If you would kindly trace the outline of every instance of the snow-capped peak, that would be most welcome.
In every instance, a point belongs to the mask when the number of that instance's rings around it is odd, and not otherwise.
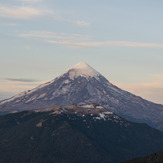
[[[101,74],[98,72],[86,63],[84,62],[80,62],[70,68],[67,72],[69,72],[69,76],[72,80],[73,79],[79,76],[83,76],[87,78],[88,79],[89,77],[93,77],[98,78],[98,76]]]
[[[89,68],[94,69],[88,65],[88,64],[84,62],[80,62],[70,68],[71,69],[91,69]]]

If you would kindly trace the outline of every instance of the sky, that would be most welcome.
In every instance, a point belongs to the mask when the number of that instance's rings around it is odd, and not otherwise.
[[[84,61],[102,74],[111,82],[119,87],[153,102],[159,103],[163,104],[163,23],[162,19],[163,15],[163,1],[159,0],[156,1],[150,0],[75,0],[10,0],[1,0],[0,5],[0,101],[23,91],[31,89],[43,83],[53,79],[64,72],[78,62]]]

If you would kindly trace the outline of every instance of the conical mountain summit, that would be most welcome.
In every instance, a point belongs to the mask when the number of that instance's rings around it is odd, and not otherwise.
[[[80,62],[68,70],[60,76],[49,82],[39,86],[33,89],[17,95],[9,99],[0,102],[0,109],[1,113],[15,112],[19,111],[28,110],[44,109],[56,106],[61,106],[74,104],[81,105],[87,104],[94,103],[98,104],[113,112],[122,117],[132,121],[141,122],[146,123],[153,127],[163,130],[163,106],[161,105],[150,102],[121,89],[112,84],[102,75],[87,64],[83,62]]]
[[[67,72],[64,72],[66,73],[68,72],[69,73],[69,77],[72,79],[76,78],[80,76],[86,77],[88,79],[89,77],[93,77],[98,78],[99,75],[100,77],[100,73],[98,72],[87,64],[88,63],[83,62],[79,62],[79,63],[70,68]]]

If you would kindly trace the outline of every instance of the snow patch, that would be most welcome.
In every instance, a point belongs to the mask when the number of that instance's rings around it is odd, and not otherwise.
[[[28,103],[36,99],[37,97],[37,95],[33,96],[24,103]]]
[[[70,82],[68,79],[63,82],[66,84],[70,83]]]
[[[101,119],[105,120],[109,120],[110,119],[110,115],[113,115],[113,118],[116,118],[116,115],[113,114],[113,112],[110,112],[109,111],[105,112],[99,113],[99,116],[95,117],[94,118],[94,119],[101,120]],[[119,118],[117,118],[117,119],[118,119]]]
[[[106,111],[108,112],[104,112],[102,113],[109,115],[114,113],[112,112]]]
[[[96,106],[97,109],[104,109],[104,107],[100,106]]]
[[[91,108],[89,109],[94,108],[94,105],[92,104],[86,104],[88,105],[83,105],[80,107],[85,108]]]
[[[41,94],[41,95],[36,98],[39,99],[40,99],[46,96],[46,93],[45,93]]]
[[[99,113],[100,118],[103,119],[105,118],[105,114],[101,113]]]

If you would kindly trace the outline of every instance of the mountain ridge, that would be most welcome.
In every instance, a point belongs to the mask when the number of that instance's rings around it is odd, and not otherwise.
[[[25,111],[13,114],[8,114],[0,117],[0,163],[12,162],[37,163],[35,162],[43,163],[47,162],[68,163],[84,162],[89,163],[116,163],[137,157],[141,157],[161,149],[163,145],[163,134],[162,132],[152,128],[145,124],[141,124],[130,122],[110,112],[106,109],[96,104],[89,104],[78,106],[74,105],[62,106],[57,106],[53,108],[38,110]],[[105,112],[109,112],[106,115]]]

